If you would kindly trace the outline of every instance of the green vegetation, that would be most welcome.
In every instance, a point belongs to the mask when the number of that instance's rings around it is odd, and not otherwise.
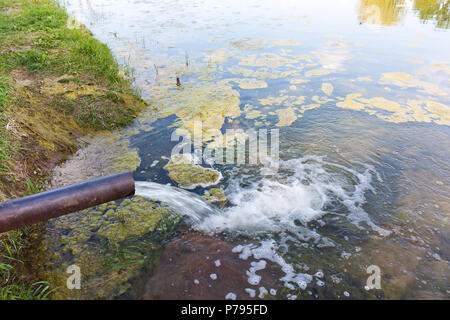
[[[37,281],[33,282],[26,278],[23,274],[24,263],[21,259],[22,251],[26,246],[25,239],[29,232],[27,228],[22,228],[22,229],[11,231],[6,234],[0,235],[0,300],[30,299],[41,300],[46,298],[51,291],[49,283],[44,281]]]
[[[119,66],[107,46],[96,40],[84,26],[68,28],[69,15],[53,0],[0,0],[0,201],[44,191],[45,182],[53,167],[78,149],[78,137],[100,130],[111,130],[130,124],[145,104],[130,84],[131,72]],[[27,262],[23,258],[29,245],[31,230],[21,229],[0,235],[0,299],[45,299],[51,291],[49,283],[40,281],[27,274]],[[40,226],[31,229],[38,233]]]

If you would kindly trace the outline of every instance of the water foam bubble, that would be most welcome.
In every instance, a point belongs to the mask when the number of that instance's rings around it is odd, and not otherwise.
[[[384,236],[390,233],[373,223],[368,215],[362,207],[365,200],[365,191],[374,190],[371,184],[373,174],[376,175],[376,171],[370,166],[366,166],[362,172],[334,163],[325,161],[323,157],[313,156],[303,157],[303,158],[280,161],[280,166],[278,174],[270,178],[263,178],[244,187],[236,180],[232,181],[227,189],[227,196],[233,206],[215,214],[208,216],[194,227],[200,230],[214,232],[220,230],[234,230],[257,231],[261,230],[276,231],[299,231],[299,225],[305,226],[308,222],[318,219],[326,214],[336,214],[343,215],[342,212],[335,212],[327,206],[336,202],[346,209],[345,218],[362,230],[365,224]]]

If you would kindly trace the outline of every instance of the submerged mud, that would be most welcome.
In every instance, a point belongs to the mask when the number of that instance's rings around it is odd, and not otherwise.
[[[160,300],[173,299],[190,299],[197,300],[224,299],[230,292],[236,294],[237,299],[268,298],[276,299],[276,290],[279,273],[276,269],[267,268],[259,272],[264,280],[259,283],[256,289],[248,282],[248,276],[241,271],[252,268],[250,261],[242,260],[232,252],[233,246],[229,243],[213,237],[201,234],[186,232],[178,237],[167,245],[159,263],[154,272],[149,278],[146,284],[142,299]]]

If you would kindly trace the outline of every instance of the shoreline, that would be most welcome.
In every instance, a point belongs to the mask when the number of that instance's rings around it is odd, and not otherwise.
[[[0,40],[2,44],[0,51],[0,133],[0,202],[43,191],[48,188],[53,169],[74,154],[84,143],[81,137],[105,131],[111,131],[129,125],[139,113],[147,105],[131,85],[130,70],[119,65],[106,45],[93,38],[92,33],[82,25],[77,24],[73,27],[73,21],[61,6],[52,0],[26,1],[9,0],[0,4]],[[27,248],[31,246],[33,233],[39,233],[43,225],[36,225],[0,234],[0,264],[5,267],[0,269],[0,289],[3,299],[45,299],[51,289],[51,284],[41,282],[28,272],[26,257]]]

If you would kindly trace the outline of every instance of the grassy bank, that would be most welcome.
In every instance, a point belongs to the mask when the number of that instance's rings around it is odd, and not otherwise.
[[[145,105],[130,85],[128,70],[119,67],[107,46],[96,40],[83,26],[74,28],[66,12],[51,0],[0,0],[0,189],[0,201],[35,193],[43,190],[51,170],[79,148],[79,137],[101,130],[112,130],[129,124]],[[45,298],[50,290],[49,284],[43,283],[27,274],[26,250],[32,228],[26,228],[0,235],[0,298],[7,299]]]

